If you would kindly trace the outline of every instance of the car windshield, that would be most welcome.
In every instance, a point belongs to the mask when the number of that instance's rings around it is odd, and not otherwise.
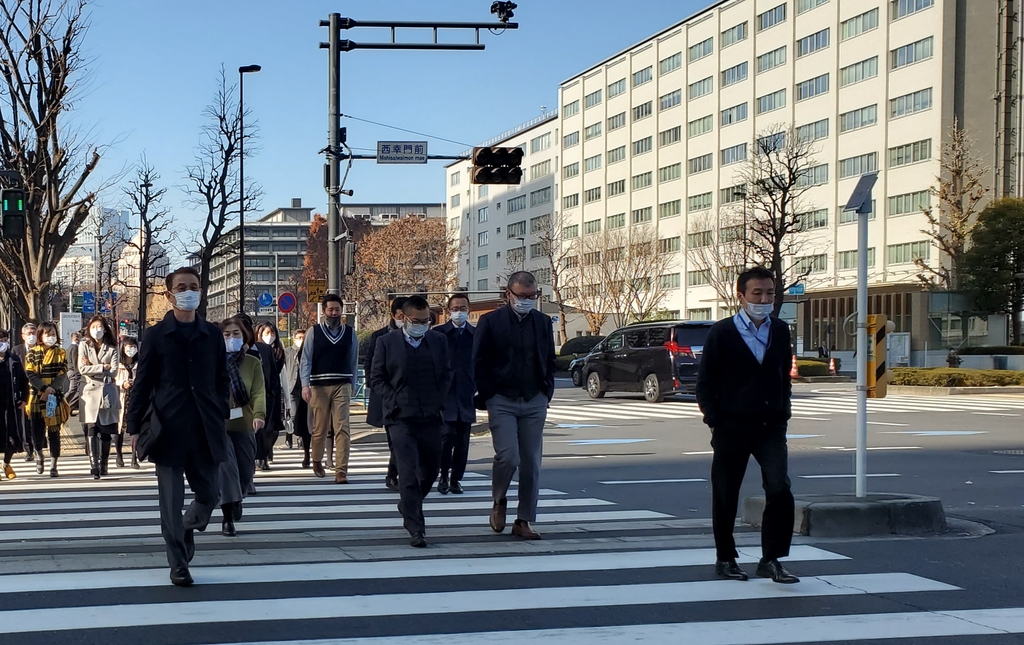
[[[675,341],[679,346],[690,347],[702,347],[710,330],[710,326],[699,326],[677,325],[675,328]]]

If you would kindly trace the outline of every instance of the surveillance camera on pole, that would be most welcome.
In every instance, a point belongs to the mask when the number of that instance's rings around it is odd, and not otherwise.
[[[499,21],[503,23],[508,23],[514,16],[513,10],[517,8],[517,4],[515,2],[507,1],[496,1],[491,4],[490,12],[498,16]]]

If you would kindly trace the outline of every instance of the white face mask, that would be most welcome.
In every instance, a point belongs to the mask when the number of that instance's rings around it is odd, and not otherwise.
[[[262,341],[264,344],[271,345],[275,342],[276,336],[272,334],[262,336]]]
[[[460,327],[464,325],[468,319],[468,312],[458,311],[449,313],[453,324]]]
[[[132,358],[136,356],[138,352],[138,348],[133,346],[125,347],[125,355],[130,358]]]
[[[419,324],[411,323],[405,327],[404,330],[411,338],[416,339],[423,338],[431,326],[428,324]]]
[[[55,336],[46,336],[43,340],[44,344],[48,347],[52,347],[56,345],[59,339]]]
[[[753,303],[747,302],[745,304],[745,308],[749,317],[756,321],[766,320],[774,311],[774,303]]]
[[[37,336],[33,334],[25,336],[25,342],[27,346],[32,346],[36,345],[37,341]]]
[[[0,343],[0,354],[6,354],[10,347],[9,343],[5,341],[1,342]]]
[[[243,343],[243,339],[237,338],[231,337],[233,338],[225,338],[225,345],[227,353],[236,353],[242,350]]]
[[[394,323],[396,328],[399,329],[403,329],[404,327],[405,321],[402,319],[394,319]]]
[[[524,316],[530,313],[535,307],[537,301],[534,299],[519,298],[512,294],[511,304],[514,311],[520,316]]]
[[[104,330],[101,328],[90,329],[90,334],[92,338],[98,341],[103,339],[104,335]]]
[[[174,307],[180,310],[187,312],[195,311],[199,306],[201,298],[201,291],[191,291],[174,292]]]

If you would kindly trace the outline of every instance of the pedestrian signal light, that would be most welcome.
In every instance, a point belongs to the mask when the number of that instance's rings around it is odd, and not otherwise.
[[[26,236],[26,212],[25,208],[26,196],[24,189],[5,189],[0,192],[0,228],[2,232],[1,237],[8,239],[16,239]]]
[[[524,155],[523,149],[519,147],[474,147],[472,155],[473,167],[471,173],[471,182],[475,184],[519,184],[524,176],[521,166]]]
[[[887,365],[887,336],[895,331],[895,324],[884,315],[868,315],[868,327],[869,337],[867,363],[868,361],[867,374],[868,398],[885,398],[887,391],[887,384],[892,379],[892,374]]]

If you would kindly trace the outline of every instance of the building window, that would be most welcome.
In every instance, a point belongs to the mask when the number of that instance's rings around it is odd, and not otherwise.
[[[641,173],[633,176],[631,181],[632,189],[635,191],[644,189],[650,187],[652,184],[652,180],[653,172],[647,172],[645,173]]]
[[[806,169],[798,179],[798,186],[804,187],[825,184],[828,182],[828,164],[822,164]]]
[[[588,94],[584,98],[584,109],[588,109],[594,107],[598,105],[602,102],[602,91],[600,89]]]
[[[805,231],[828,227],[828,209],[819,209],[810,212],[800,213],[796,215],[796,222],[798,230]]]
[[[587,189],[584,193],[584,203],[587,204],[595,202],[600,201],[601,197],[601,186],[590,189]]]
[[[757,114],[762,114],[783,108],[786,104],[786,91],[783,89],[770,94],[757,98]]]
[[[817,77],[797,84],[796,89],[796,100],[799,102],[828,92],[829,86],[829,75],[825,74]]]
[[[680,68],[682,63],[682,54],[681,52],[666,58],[659,61],[659,75],[665,75]]]
[[[612,98],[619,95],[624,93],[626,90],[626,79],[624,78],[608,85],[608,97]]]
[[[635,87],[642,85],[652,80],[652,67],[648,67],[638,71],[633,74],[632,85]]]
[[[688,197],[687,202],[687,212],[706,210],[710,209],[712,205],[712,193],[710,192],[700,194]]]
[[[820,31],[800,39],[796,42],[796,58],[800,58],[829,47],[829,28]]]
[[[675,273],[673,274],[668,274],[659,276],[658,281],[659,288],[667,290],[680,289],[680,273]]]
[[[844,87],[877,77],[878,73],[878,57],[876,56],[871,58],[840,69],[840,87]]]
[[[544,177],[552,173],[552,164],[551,160],[546,160],[546,161],[530,166],[530,177],[531,181]]]
[[[478,209],[478,223],[484,223],[488,221],[488,207],[485,207]]]
[[[658,207],[658,215],[659,219],[666,219],[681,215],[681,200],[672,200],[672,201],[661,203]]]
[[[893,168],[926,160],[931,159],[931,139],[895,147],[889,149],[889,167]]]
[[[797,0],[796,5],[796,11],[797,15],[804,13],[824,4],[829,0]]]
[[[659,109],[663,111],[677,106],[681,104],[682,89],[680,89],[660,97],[659,100]]]
[[[652,219],[652,208],[649,207],[642,208],[633,210],[631,214],[631,224],[640,224],[650,222]]]
[[[543,285],[550,285],[552,280],[551,275],[551,268],[540,268],[538,269],[534,269],[533,272],[537,282]]]
[[[586,158],[584,161],[584,173],[593,171],[598,170],[602,167],[602,156],[603,155],[599,154],[594,156]]]
[[[748,35],[747,22],[744,22],[722,32],[721,37],[721,48],[724,49],[734,44],[746,39]]]
[[[545,249],[545,243],[532,243],[529,250],[530,259],[535,259],[546,256]]]
[[[729,125],[740,122],[745,121],[747,117],[748,107],[747,103],[743,103],[721,111],[721,124],[723,127]]]
[[[899,195],[888,198],[888,216],[895,216],[913,213],[918,213],[930,209],[931,205],[930,200],[931,194],[929,190],[915,192]]]
[[[699,270],[697,271],[691,271],[687,272],[687,286],[691,287],[704,286],[710,284],[710,278],[707,271]]]
[[[626,193],[625,179],[609,183],[607,186],[607,193],[608,197],[612,197]]]
[[[488,196],[489,192],[489,185],[480,185],[477,190],[478,194],[478,198],[483,198]]]
[[[564,119],[575,115],[579,113],[580,104],[579,103],[579,99],[571,102],[563,105],[562,115]]]
[[[869,172],[873,172],[877,170],[877,153],[871,153],[845,159],[839,161],[839,179],[859,176]]]
[[[659,239],[658,246],[658,251],[660,254],[675,253],[681,250],[681,236],[676,236],[671,238],[665,238]]]
[[[915,260],[928,260],[930,257],[930,243],[927,241],[914,242],[892,245],[887,246],[887,258],[888,264],[909,264],[915,262]]]
[[[569,148],[574,146],[579,143],[579,131],[575,131],[563,137],[563,148]]]
[[[620,214],[611,215],[606,218],[606,223],[607,229],[611,230],[625,227],[625,213],[618,213]]]
[[[873,125],[877,122],[877,105],[873,105],[839,115],[840,133],[852,131]]]
[[[638,121],[653,115],[653,101],[649,101],[645,103],[634,107],[632,113],[633,121]]]
[[[741,241],[745,238],[745,228],[743,224],[719,228],[719,243],[724,244]]]
[[[563,196],[563,209],[568,209],[576,207],[579,205],[579,193],[574,193],[574,194]]]
[[[653,148],[653,137],[647,137],[633,142],[632,146],[632,152],[634,156],[636,156],[650,152]]]
[[[567,179],[578,176],[580,172],[580,166],[579,162],[574,162],[563,167],[563,179]]]
[[[713,115],[708,115],[708,116],[692,121],[688,123],[688,138],[692,138],[704,134],[711,132],[713,128]]]
[[[477,257],[477,270],[485,270],[488,268],[488,264],[489,256],[487,255],[482,255]]]
[[[879,23],[879,12],[877,8],[864,13],[860,14],[842,22],[840,26],[840,34],[841,42],[850,39],[877,28]]]
[[[747,155],[747,144],[744,143],[721,150],[721,166],[729,165],[746,159]]]
[[[608,130],[609,132],[620,128],[625,126],[627,122],[626,118],[626,114],[627,113],[623,112],[609,118],[608,119]]]
[[[482,278],[477,281],[477,291],[484,291],[488,290],[488,278]]]
[[[489,241],[489,231],[483,231],[478,234],[478,246],[482,247],[488,245]]]
[[[819,273],[823,273],[827,271],[827,254],[818,254],[820,255],[807,256],[796,258],[793,269],[794,273],[798,275],[803,275]]]
[[[550,132],[549,132],[534,138],[530,142],[531,155],[532,154],[551,148],[552,136]]]
[[[821,139],[827,138],[829,134],[829,128],[828,119],[824,119],[810,124],[798,127],[797,132],[797,139],[803,142],[808,143]]]
[[[527,195],[521,195],[509,200],[507,204],[507,213],[513,213],[527,208]]]
[[[586,141],[600,136],[602,132],[602,124],[599,122],[588,126],[584,130],[584,140]]]
[[[713,244],[714,240],[713,231],[710,230],[693,232],[687,235],[687,247],[690,249],[707,247]]]
[[[730,186],[719,190],[719,200],[720,206],[743,201],[746,195],[746,188],[745,184],[740,184],[738,185]]]
[[[546,188],[539,189],[530,193],[530,207],[534,207],[549,203],[552,201],[552,187],[544,187]]]
[[[600,219],[594,219],[596,220],[585,221],[583,225],[583,231],[584,235],[589,235],[599,233],[601,232],[601,223],[602,223]]]
[[[677,163],[671,165],[659,168],[659,183],[664,183],[680,179],[681,177],[681,163]]]
[[[713,53],[713,38],[709,38],[688,48],[688,62],[693,62],[710,55]]]
[[[930,109],[932,106],[932,87],[922,90],[901,96],[890,100],[890,118],[896,118],[906,116]]]
[[[519,237],[525,237],[527,229],[527,224],[525,220],[508,225],[506,229],[508,239],[513,239]]]
[[[785,46],[783,46],[757,57],[757,73],[762,73],[781,66],[785,64],[787,59]]]
[[[456,186],[460,184],[461,174],[460,170],[452,173],[450,179],[450,186]]]
[[[713,77],[709,77],[691,84],[688,87],[688,95],[690,101],[700,97],[710,94],[713,90]]]
[[[842,204],[838,210],[839,215],[838,218],[840,224],[844,224],[856,222],[858,218],[858,213],[855,211],[849,211],[845,210]],[[871,220],[875,219],[876,204],[876,200],[872,200],[870,206],[869,205],[868,219]]]
[[[449,229],[458,231],[461,227],[461,216],[456,216],[449,219]]]
[[[712,312],[711,308],[699,308],[697,309],[691,309],[687,310],[687,319],[693,321],[710,321],[711,319]]]
[[[688,174],[692,175],[711,170],[713,167],[713,155],[709,153],[688,160]]]
[[[608,164],[610,165],[622,161],[626,159],[626,146],[621,146],[614,149],[608,151]]]
[[[534,217],[530,219],[530,232],[533,233],[545,232],[550,224],[550,215],[543,215],[545,216]]]
[[[859,255],[857,250],[846,251],[838,252],[836,256],[836,265],[838,270],[854,270],[858,268],[858,257]],[[875,267],[875,248],[872,247],[867,250],[868,267]]]
[[[659,140],[659,147],[663,147],[671,145],[680,141],[681,139],[681,126],[677,126],[661,132],[658,134]],[[706,119],[711,120],[710,116]]]
[[[770,28],[785,21],[786,17],[786,5],[782,4],[776,7],[758,15],[757,18],[757,30],[762,31]]]
[[[904,46],[891,51],[891,66],[893,70],[908,66],[915,63],[932,57],[933,53],[933,37],[929,37]]]
[[[929,8],[934,5],[934,0],[890,0],[890,12],[892,20],[897,20],[904,17],[925,9]]]
[[[579,237],[579,225],[573,225],[563,227],[562,236],[563,239],[574,239]]]
[[[721,84],[723,88],[741,82],[747,78],[748,74],[748,65],[746,61],[740,64],[727,69],[721,73]]]
[[[456,193],[451,196],[450,201],[450,207],[454,209],[460,205],[460,194]]]

